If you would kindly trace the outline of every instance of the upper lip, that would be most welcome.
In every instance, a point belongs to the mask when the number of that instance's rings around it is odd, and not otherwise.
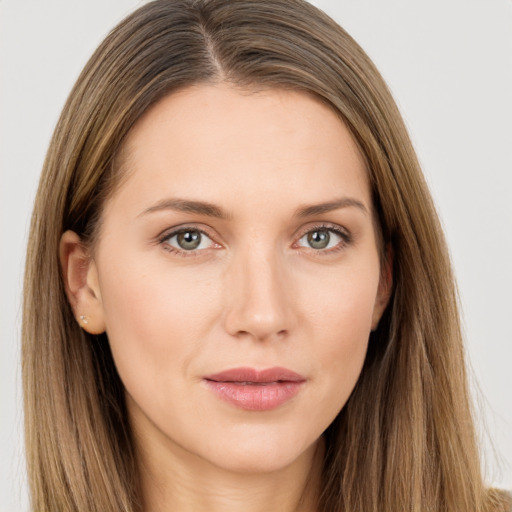
[[[302,382],[306,380],[302,375],[282,367],[274,367],[260,370],[248,367],[240,367],[226,370],[218,373],[205,376],[203,379],[218,382],[248,382],[261,383],[284,382]]]

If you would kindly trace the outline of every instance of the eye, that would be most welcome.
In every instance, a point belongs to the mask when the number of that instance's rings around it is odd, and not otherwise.
[[[348,243],[349,239],[348,235],[332,228],[320,227],[311,230],[304,234],[299,240],[297,244],[302,247],[305,247],[320,251],[325,250],[333,249],[337,247],[341,247],[347,243]]]
[[[215,245],[211,238],[202,231],[198,229],[188,228],[177,230],[165,236],[161,241],[169,246],[171,249],[188,252],[202,250],[210,248]]]

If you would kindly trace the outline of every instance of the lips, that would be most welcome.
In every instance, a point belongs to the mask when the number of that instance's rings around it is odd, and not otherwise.
[[[259,370],[243,367],[232,369],[204,377],[205,383],[218,397],[236,407],[250,411],[263,411],[275,409],[290,400],[299,392],[306,380],[303,376],[285,368],[277,367]]]

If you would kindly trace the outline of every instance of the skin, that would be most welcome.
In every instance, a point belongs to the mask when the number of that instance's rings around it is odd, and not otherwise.
[[[105,205],[98,244],[88,252],[73,231],[64,233],[61,243],[61,258],[68,295],[78,320],[85,314],[88,323],[81,326],[92,333],[107,332],[118,371],[126,389],[127,403],[141,465],[146,511],[312,511],[317,496],[323,446],[320,436],[345,404],[361,372],[370,331],[376,327],[389,298],[390,269],[382,269],[365,162],[346,127],[330,109],[305,93],[276,90],[247,92],[221,84],[190,87],[161,100],[138,121],[125,142],[122,184]],[[245,411],[221,400],[204,384],[204,376],[243,365],[258,369],[280,366],[301,374],[306,379],[297,396],[270,411]],[[197,249],[184,250],[173,230],[184,227],[203,239]],[[222,211],[222,218],[210,215],[219,211],[181,211],[176,199],[206,203]],[[331,238],[326,248],[310,244],[315,234]],[[314,211],[309,206],[329,204]]]

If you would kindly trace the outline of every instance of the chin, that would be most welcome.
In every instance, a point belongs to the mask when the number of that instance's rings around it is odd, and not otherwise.
[[[215,466],[234,473],[244,474],[271,473],[283,470],[303,457],[305,462],[311,460],[320,441],[318,438],[301,439],[289,433],[282,436],[268,428],[258,436],[253,432],[244,434],[243,440],[236,436],[231,436],[224,442],[215,443],[214,449],[208,449],[202,454],[198,453],[199,456],[209,461]]]

